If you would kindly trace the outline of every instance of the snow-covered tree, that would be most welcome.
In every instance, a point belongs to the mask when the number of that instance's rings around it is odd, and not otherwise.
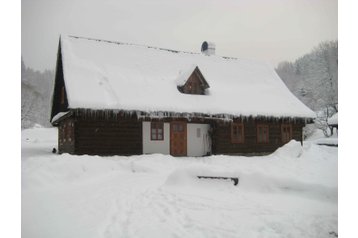
[[[276,70],[279,75],[290,90],[305,104],[317,112],[317,118],[315,121],[315,126],[323,131],[328,136],[328,128],[327,119],[337,112],[338,112],[338,41],[331,41],[329,42],[323,42],[313,49],[312,52],[301,57],[294,62],[281,62],[278,66]]]
[[[314,110],[321,110],[327,107],[331,107],[338,111],[338,41],[332,41],[328,42],[324,42],[315,47],[312,52],[301,57],[294,62],[281,62],[278,66],[276,70],[279,75],[287,86],[301,101]]]
[[[35,71],[30,68],[26,67],[24,62],[21,57],[21,128],[27,128],[32,126],[35,124],[39,124],[43,126],[50,126],[49,120],[50,110],[50,105],[52,90],[53,85],[54,75],[53,71],[47,70],[43,72]]]

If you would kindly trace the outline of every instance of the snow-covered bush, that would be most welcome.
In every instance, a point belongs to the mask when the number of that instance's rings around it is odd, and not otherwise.
[[[327,106],[320,110],[316,112],[317,116],[314,122],[316,128],[322,130],[325,136],[328,137],[332,135],[332,133],[328,125],[328,118],[329,118],[334,114],[338,112],[338,103],[337,105],[329,106]]]
[[[304,140],[313,135],[313,134],[317,128],[313,122],[312,124],[308,124],[304,127],[303,128],[303,138]]]

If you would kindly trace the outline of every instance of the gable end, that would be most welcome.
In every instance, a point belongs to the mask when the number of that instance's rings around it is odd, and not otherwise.
[[[209,85],[200,71],[198,67],[196,67],[187,80],[183,86],[178,86],[178,90],[182,93],[186,94],[201,95],[206,95],[205,90],[209,88]]]
[[[51,115],[50,121],[59,113],[68,111],[68,102],[66,88],[64,80],[63,69],[62,57],[61,48],[61,39],[60,39],[57,56],[56,71],[54,85],[54,89],[52,98],[52,102]]]

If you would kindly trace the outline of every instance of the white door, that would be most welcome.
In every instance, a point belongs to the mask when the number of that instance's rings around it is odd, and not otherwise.
[[[190,156],[202,156],[211,153],[211,140],[210,136],[208,132],[210,128],[210,124],[200,124],[188,123],[187,126],[187,155]]]

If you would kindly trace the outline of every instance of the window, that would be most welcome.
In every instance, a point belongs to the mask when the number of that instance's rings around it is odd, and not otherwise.
[[[292,126],[289,124],[282,124],[281,127],[281,134],[282,142],[285,143],[289,142],[292,138]]]
[[[234,143],[244,143],[244,128],[243,123],[232,123],[231,126],[231,142]]]
[[[183,132],[184,130],[184,128],[182,124],[180,123],[181,124],[177,123],[174,123],[172,127],[174,132]]]
[[[257,142],[260,143],[268,143],[269,141],[269,129],[268,125],[257,125]]]
[[[163,124],[165,123],[161,122],[151,122],[151,140],[164,140],[164,135]]]

